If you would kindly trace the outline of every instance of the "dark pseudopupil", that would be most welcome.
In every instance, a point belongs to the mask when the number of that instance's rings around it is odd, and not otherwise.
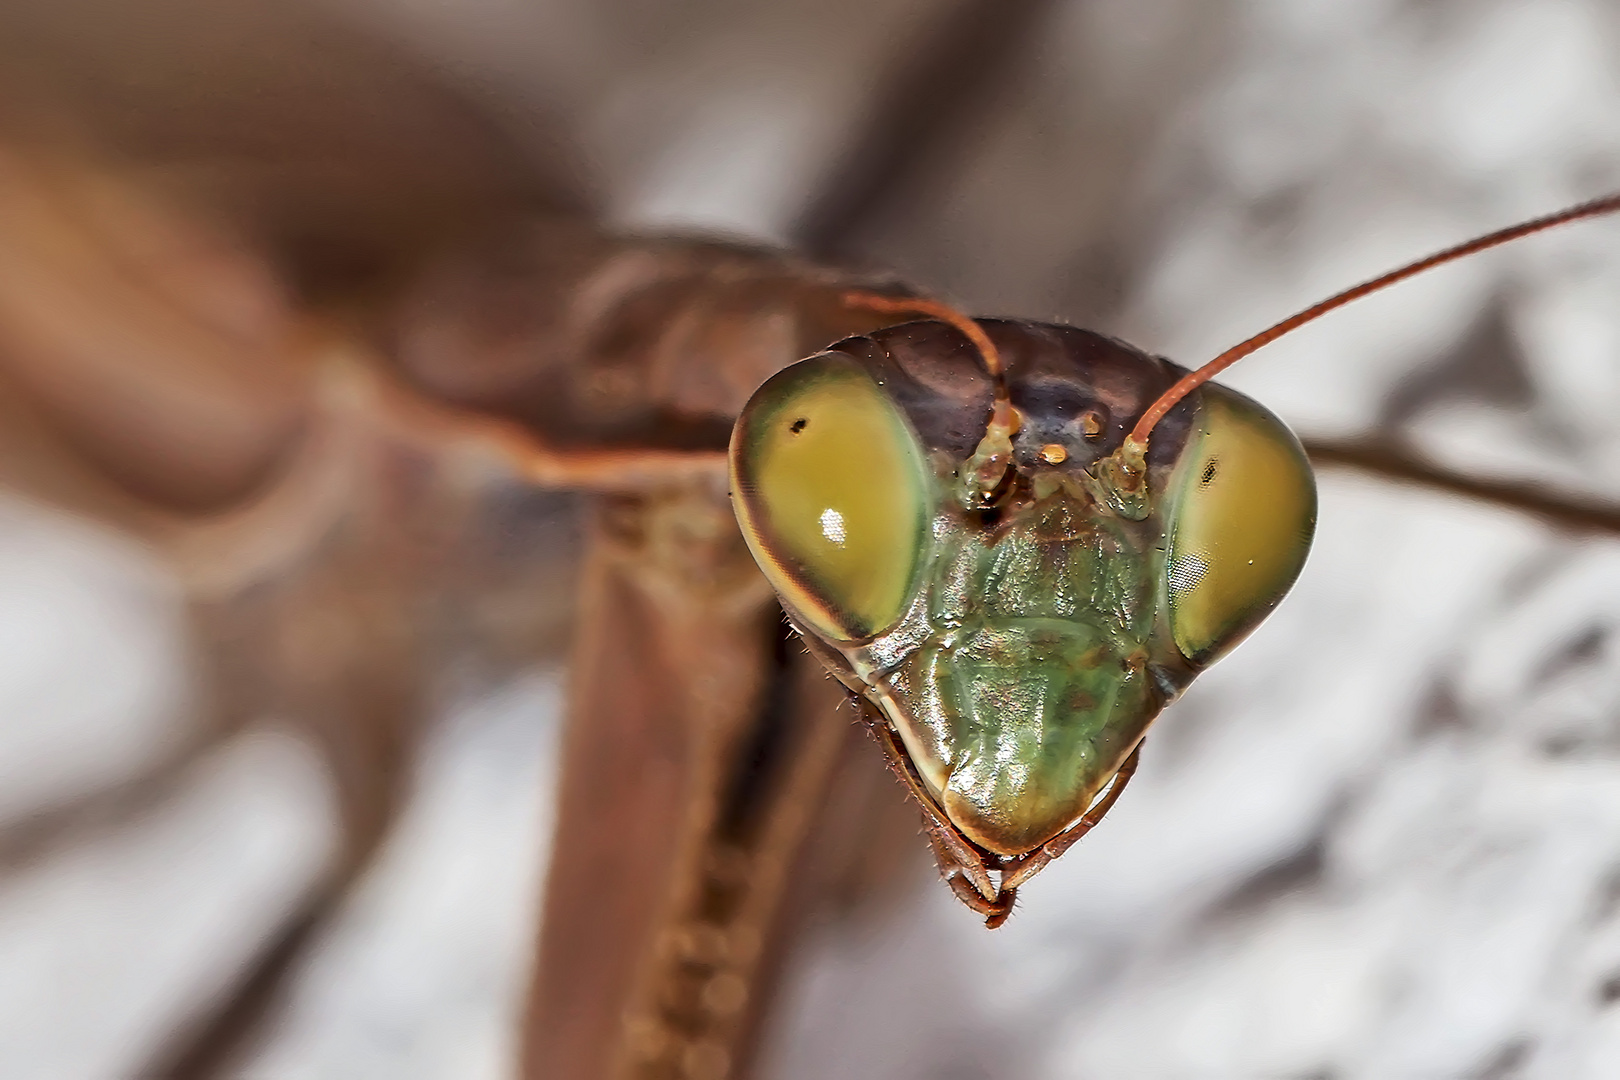
[[[929,485],[921,449],[906,420],[871,377],[850,360],[823,355],[785,370],[761,387],[742,414],[732,448],[733,483],[744,535],[773,586],[815,631],[836,641],[870,637],[899,619],[909,601],[926,536]]]
[[[1214,385],[1205,396],[1171,514],[1171,539],[1168,575],[1172,629],[1177,646],[1187,658],[1207,663],[1236,643],[1285,595],[1302,568],[1315,524],[1315,482],[1299,444],[1277,418],[1250,400]]]

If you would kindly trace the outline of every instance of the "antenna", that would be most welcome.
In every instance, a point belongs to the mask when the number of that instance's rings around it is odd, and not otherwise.
[[[843,294],[846,306],[888,314],[913,314],[931,317],[945,323],[964,335],[979,353],[983,363],[994,384],[996,403],[1010,402],[1004,366],[998,349],[976,321],[948,304],[921,297],[894,297],[862,291],[853,291]]]
[[[1487,234],[1435,253],[1345,290],[1303,310],[1234,346],[1181,379],[1159,397],[1140,418],[1126,440],[1127,447],[1134,442],[1136,454],[1145,454],[1149,434],[1165,414],[1191,392],[1244,357],[1298,328],[1339,307],[1433,268],[1544,230],[1575,221],[1620,211],[1620,191]]]

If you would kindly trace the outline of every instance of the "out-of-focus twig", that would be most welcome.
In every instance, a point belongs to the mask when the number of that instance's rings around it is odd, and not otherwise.
[[[906,52],[893,75],[880,87],[862,130],[852,139],[837,168],[791,230],[797,248],[818,258],[834,259],[851,255],[851,238],[894,205],[898,197],[927,184],[930,171],[938,165],[942,147],[972,129],[965,120],[993,91],[1007,83],[1014,64],[1027,59],[1029,38],[1055,5],[1047,0],[960,0]]]
[[[1424,460],[1402,449],[1363,440],[1304,440],[1305,449],[1314,465],[1348,468],[1388,480],[1434,490],[1528,514],[1559,527],[1576,531],[1620,535],[1620,505],[1558,491],[1531,482],[1484,479],[1460,474]]]
[[[286,996],[292,975],[307,958],[314,943],[342,911],[346,902],[375,860],[382,836],[373,838],[365,851],[357,852],[318,884],[301,904],[291,912],[245,968],[233,986],[215,996],[214,1007],[204,1017],[176,1033],[136,1075],[143,1080],[205,1080],[222,1075],[248,1047],[273,1007]]]

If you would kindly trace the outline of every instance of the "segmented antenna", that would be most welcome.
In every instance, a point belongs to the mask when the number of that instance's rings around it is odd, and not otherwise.
[[[1311,306],[1234,346],[1181,379],[1159,397],[1140,418],[1126,440],[1126,445],[1137,454],[1145,454],[1148,437],[1157,423],[1187,395],[1239,360],[1292,331],[1339,307],[1430,269],[1544,230],[1570,222],[1620,211],[1620,193],[1614,193],[1484,235],[1430,255],[1348,289]]]

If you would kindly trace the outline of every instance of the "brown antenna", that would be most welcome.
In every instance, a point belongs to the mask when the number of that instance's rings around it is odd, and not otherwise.
[[[964,335],[980,354],[983,363],[994,384],[996,402],[1010,404],[1004,365],[996,346],[975,320],[947,304],[922,297],[894,297],[861,291],[844,293],[844,303],[851,307],[895,315],[914,314],[930,317],[946,323]]]
[[[1341,306],[1430,269],[1544,230],[1570,222],[1620,211],[1620,193],[1614,193],[1484,235],[1430,255],[1348,289],[1307,308],[1236,345],[1181,379],[1159,397],[1140,418],[1126,440],[1127,445],[1134,443],[1138,453],[1144,453],[1149,435],[1161,418],[1187,395],[1239,360],[1292,331]]]

